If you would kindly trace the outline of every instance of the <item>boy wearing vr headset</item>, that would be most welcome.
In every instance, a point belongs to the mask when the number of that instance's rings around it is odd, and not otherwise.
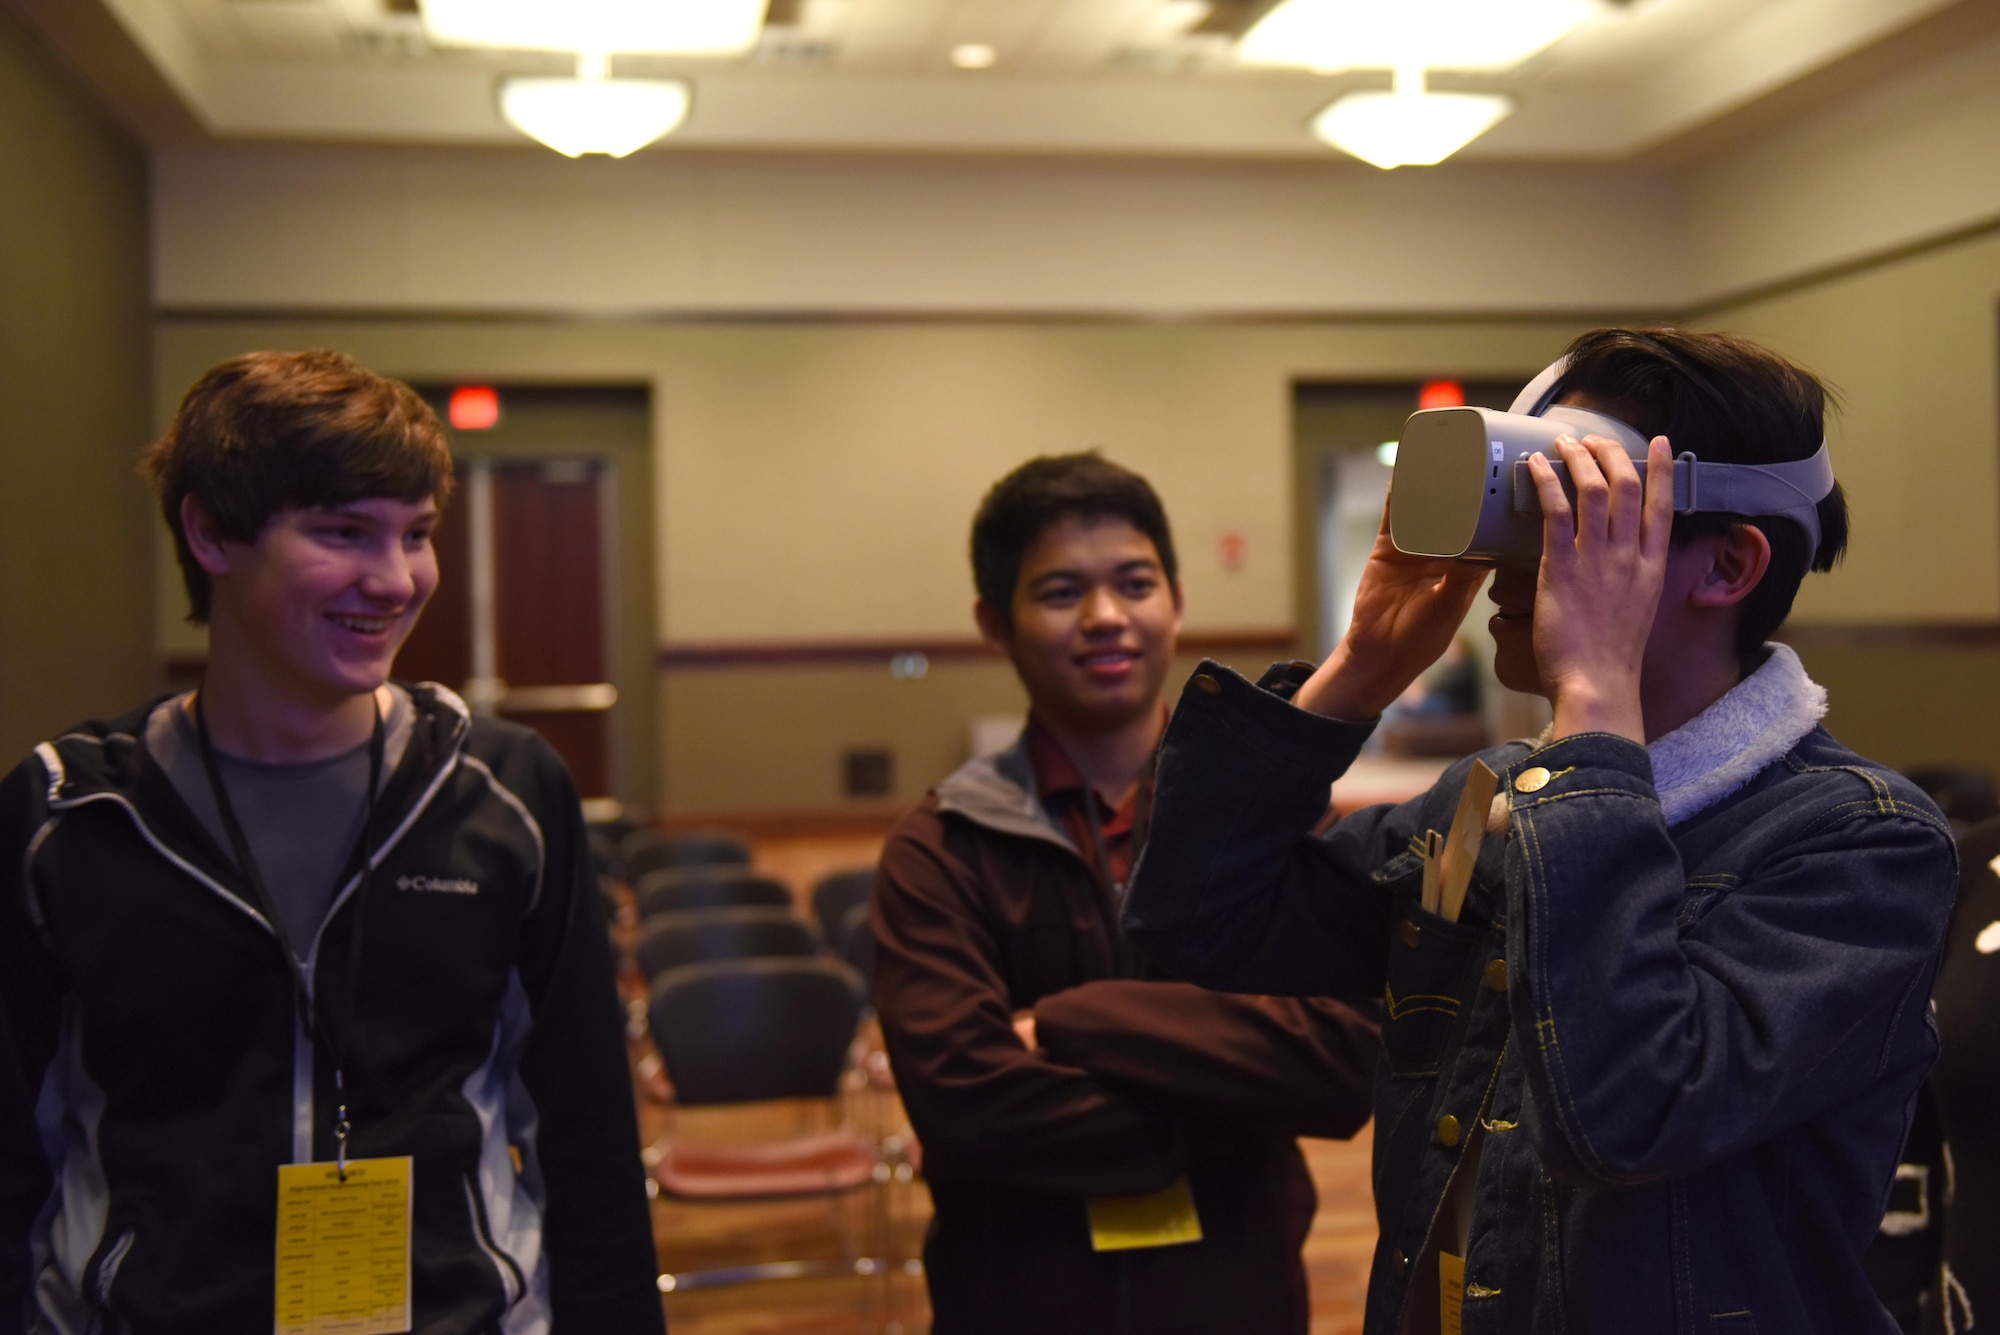
[[[573,1331],[659,1334],[663,1325],[622,1026],[579,803],[563,764],[536,733],[471,713],[445,688],[389,682],[391,664],[439,580],[431,534],[453,483],[442,425],[414,392],[334,352],[260,352],[225,361],[198,381],[143,465],[175,539],[193,618],[210,629],[202,686],[46,741],[0,783],[0,1331]]]
[[[1675,513],[1671,450],[1750,471],[1822,457],[1824,392],[1815,378],[1758,346],[1719,334],[1602,330],[1580,337],[1516,412],[1538,413],[1551,401],[1611,417],[1648,437],[1644,479],[1623,444],[1581,431],[1553,440],[1574,492],[1541,453],[1524,461],[1543,520],[1539,560],[1500,560],[1494,581],[1496,668],[1502,682],[1552,701],[1549,732],[1460,762],[1415,801],[1356,812],[1315,836],[1329,783],[1346,770],[1378,715],[1451,640],[1487,568],[1396,550],[1386,520],[1358,594],[1352,630],[1324,665],[1275,668],[1256,686],[1210,663],[1193,678],[1164,742],[1155,833],[1126,911],[1127,932],[1176,973],[1217,988],[1383,999],[1387,1010],[1376,1092],[1375,1186],[1380,1235],[1370,1282],[1366,1331],[1892,1332],[1860,1266],[1881,1215],[1916,1090],[1937,1048],[1926,1002],[1953,895],[1955,858],[1947,826],[1912,784],[1841,747],[1819,724],[1826,698],[1784,646],[1767,644],[1808,569],[1830,569],[1846,542],[1845,503],[1829,474],[1803,514]]]

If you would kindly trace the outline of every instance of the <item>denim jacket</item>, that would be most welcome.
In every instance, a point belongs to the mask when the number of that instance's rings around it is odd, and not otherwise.
[[[1311,665],[1275,668],[1260,686],[1206,663],[1187,688],[1163,745],[1153,837],[1136,873],[1124,923],[1132,939],[1180,976],[1220,989],[1384,999],[1386,1015],[1376,1089],[1374,1183],[1379,1231],[1364,1329],[1372,1335],[1437,1329],[1437,1249],[1464,1257],[1463,1332],[1651,1332],[1712,1335],[1894,1330],[1859,1265],[1880,1219],[1915,1094],[1937,1050],[1927,999],[1954,892],[1956,860],[1946,824],[1916,788],[1813,727],[1731,794],[1668,826],[1646,747],[1596,733],[1485,751],[1504,798],[1483,841],[1461,919],[1449,922],[1420,906],[1423,832],[1449,829],[1472,759],[1455,764],[1429,792],[1400,806],[1370,808],[1310,833],[1371,727],[1316,717],[1287,703]]]

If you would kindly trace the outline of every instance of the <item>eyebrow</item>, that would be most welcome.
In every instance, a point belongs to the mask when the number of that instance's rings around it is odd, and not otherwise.
[[[1118,564],[1112,572],[1116,577],[1140,572],[1163,574],[1163,568],[1155,558],[1135,558]],[[1067,580],[1081,580],[1089,578],[1084,572],[1073,568],[1061,568],[1040,573],[1029,581],[1029,588],[1036,588],[1050,581]]]
[[[364,507],[368,501],[379,498],[365,497],[353,501],[330,505],[307,506],[310,512],[330,517],[341,517],[372,521],[377,517]],[[433,502],[430,509],[419,512],[411,518],[415,521],[439,518],[443,512]]]

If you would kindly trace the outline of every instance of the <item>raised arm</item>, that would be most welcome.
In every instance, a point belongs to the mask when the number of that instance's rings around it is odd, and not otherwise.
[[[1184,692],[1163,743],[1151,836],[1135,874],[1123,919],[1129,937],[1176,977],[1225,991],[1379,1000],[1392,915],[1390,898],[1373,874],[1401,852],[1420,827],[1417,808],[1371,808],[1338,821],[1323,837],[1311,833],[1326,811],[1331,782],[1345,771],[1373,726],[1317,717],[1287,699],[1304,672],[1297,668],[1276,668],[1257,686],[1215,663],[1203,663]]]
[[[1357,812],[1317,840],[1307,834],[1325,813],[1331,783],[1348,769],[1378,717],[1450,644],[1487,574],[1483,567],[1401,553],[1390,540],[1388,505],[1360,583],[1348,632],[1324,664],[1274,668],[1257,687],[1214,663],[1204,663],[1185,689],[1163,744],[1152,833],[1124,916],[1127,933],[1174,975],[1219,989],[1282,994],[1380,998],[1391,905],[1371,879],[1418,831],[1414,807]]]

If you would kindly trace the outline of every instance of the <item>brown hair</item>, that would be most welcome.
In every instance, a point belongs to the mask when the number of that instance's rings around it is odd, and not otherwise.
[[[1577,396],[1649,437],[1665,434],[1676,453],[1687,451],[1708,462],[1758,465],[1811,458],[1823,442],[1829,391],[1816,376],[1767,348],[1732,334],[1654,328],[1596,330],[1578,337],[1565,352],[1570,361],[1558,387],[1558,397]],[[1831,570],[1844,554],[1849,530],[1846,499],[1838,484],[1817,506],[1821,533],[1818,548],[1809,550],[1805,528],[1782,517],[1711,513],[1678,515],[1672,532],[1677,543],[1747,524],[1762,530],[1771,546],[1770,566],[1740,607],[1736,650],[1748,663],[1786,618],[1806,573]]]
[[[1048,528],[1070,517],[1123,519],[1152,542],[1169,584],[1177,578],[1177,560],[1168,522],[1158,495],[1143,477],[1092,452],[1038,457],[1020,466],[990,488],[975,516],[970,537],[976,592],[1007,626],[1012,626],[1013,599],[1025,554]]]
[[[172,531],[194,622],[206,622],[211,607],[208,575],[193,558],[182,524],[182,500],[192,495],[224,539],[253,543],[273,515],[282,510],[337,506],[364,499],[387,498],[413,503],[432,497],[442,508],[453,486],[453,467],[445,431],[430,407],[406,384],[378,375],[343,353],[317,350],[300,352],[255,352],[229,359],[204,374],[186,394],[170,427],[145,453],[139,465]]]

